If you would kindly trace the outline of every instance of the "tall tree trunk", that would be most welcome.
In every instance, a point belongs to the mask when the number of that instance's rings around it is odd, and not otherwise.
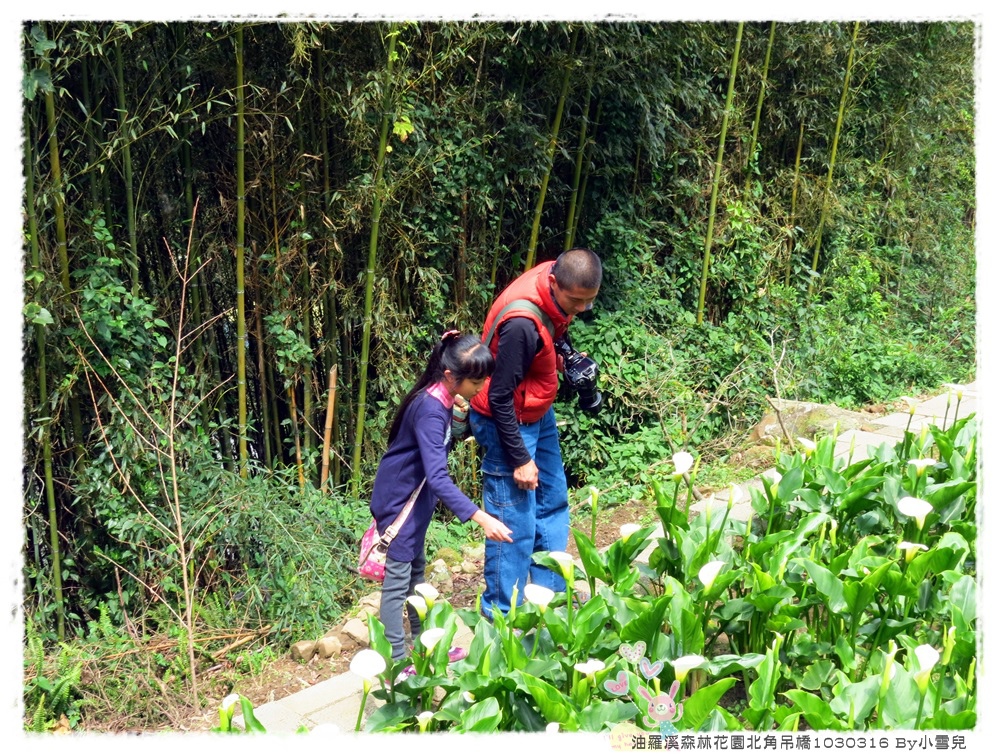
[[[236,125],[236,295],[237,321],[237,375],[239,454],[238,467],[240,476],[246,479],[248,462],[247,439],[247,413],[246,360],[247,342],[245,312],[245,246],[245,238],[244,129],[245,95],[244,86],[244,29],[241,24],[236,31],[236,100],[237,104]]]
[[[748,155],[744,191],[744,201],[749,190],[753,163],[762,109],[767,87],[769,65],[775,36],[776,22],[772,21],[770,25],[770,29],[763,70],[760,91],[758,97],[756,111]]]
[[[856,21],[854,27],[844,80],[833,141],[827,178],[823,194],[819,226],[816,233],[815,246],[811,269],[813,273],[817,272],[823,232],[827,215],[829,194],[831,190],[840,133],[842,128],[848,93],[857,37],[860,25],[860,21]],[[813,292],[815,276],[811,276],[807,293],[811,296]]]
[[[115,47],[116,55],[116,83],[118,110],[118,116],[123,144],[122,156],[123,160],[123,175],[126,203],[126,219],[131,257],[129,263],[131,269],[132,293],[135,297],[139,292],[139,255],[137,238],[131,146],[132,136],[128,125],[123,68],[123,59],[121,42],[117,42]]]
[[[524,267],[525,272],[535,265],[536,252],[546,192],[553,168],[558,142],[559,131],[571,81],[572,65],[568,63],[563,79],[563,83],[552,126],[547,150],[545,170],[539,190]],[[570,60],[574,56],[580,29],[578,25],[574,30],[571,42],[569,54]]]
[[[259,374],[258,381],[260,401],[261,432],[263,443],[265,463],[266,468],[274,468],[271,444],[271,423],[269,419],[270,391],[268,382],[265,377],[267,366],[264,354],[265,348],[262,324],[262,310],[259,293],[254,306],[254,314],[257,345],[258,369]]]
[[[722,169],[722,164],[729,117],[733,97],[734,85],[738,63],[740,46],[743,28],[743,22],[738,22],[735,44],[733,53],[725,107],[715,167],[713,186],[710,203],[703,261],[703,266],[696,320],[697,324],[701,324],[703,320],[708,274],[710,266],[712,241],[713,237],[715,212]]]
[[[398,26],[393,23],[388,34],[387,60],[383,88],[383,110],[378,150],[376,158],[376,172],[373,184],[374,194],[365,285],[364,317],[361,354],[357,376],[359,387],[352,464],[352,494],[356,497],[360,494],[361,457],[366,411],[367,376],[371,333],[375,265],[377,260],[378,236],[384,190],[383,179],[389,128],[392,74]]]

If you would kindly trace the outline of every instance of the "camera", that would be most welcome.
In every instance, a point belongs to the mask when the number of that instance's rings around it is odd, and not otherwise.
[[[557,352],[564,357],[564,374],[572,387],[577,392],[580,408],[590,412],[598,412],[603,402],[603,396],[597,389],[598,366],[594,360],[581,354],[573,348],[563,337],[553,342]]]

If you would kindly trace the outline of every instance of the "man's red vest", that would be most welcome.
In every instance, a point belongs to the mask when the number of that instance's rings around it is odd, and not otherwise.
[[[552,336],[538,317],[530,311],[514,308],[503,315],[502,322],[514,317],[525,317],[532,320],[543,342],[543,346],[534,359],[524,379],[514,391],[514,407],[517,420],[521,423],[530,423],[540,420],[554,402],[558,389],[557,361]],[[554,262],[546,262],[536,266],[513,281],[501,293],[492,305],[485,322],[482,337],[487,337],[498,315],[508,303],[520,299],[530,300],[549,316],[554,327],[556,339],[566,333],[571,318],[561,311],[552,296],[549,279]],[[492,416],[489,401],[489,378],[485,386],[471,401],[472,407],[481,414]],[[495,358],[498,351],[499,337],[495,332],[489,347]]]

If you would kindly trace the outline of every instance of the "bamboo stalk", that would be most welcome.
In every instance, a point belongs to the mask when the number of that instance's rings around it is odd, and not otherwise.
[[[840,133],[842,128],[856,45],[860,22],[856,20],[854,27],[848,59],[846,67],[843,87],[839,107],[826,183],[824,189],[819,227],[817,231],[811,270],[817,273],[823,231],[828,211],[828,199],[832,184]],[[812,295],[814,287],[814,275],[810,280],[808,290],[809,295]]]
[[[536,251],[540,229],[542,215],[547,188],[553,169],[558,142],[559,132],[571,81],[572,65],[566,67],[561,91],[552,125],[546,156],[546,165],[542,180],[536,205],[534,215],[524,268],[525,272],[535,265]],[[574,56],[580,29],[578,25],[574,30],[569,51],[570,59]]]
[[[383,181],[390,115],[390,93],[396,41],[399,32],[397,24],[392,24],[388,36],[387,61],[383,87],[383,112],[378,150],[376,157],[376,172],[373,185],[374,193],[365,284],[364,318],[361,355],[358,370],[359,389],[353,453],[352,484],[353,495],[357,497],[360,489],[361,457],[366,410],[367,378],[371,333],[375,266],[377,258],[378,238],[384,188]]]
[[[703,261],[703,266],[696,320],[697,324],[701,324],[703,320],[708,275],[710,264],[715,212],[722,169],[722,164],[729,117],[732,101],[741,40],[743,28],[743,22],[738,22],[735,44],[732,59],[726,101],[715,167],[713,186],[710,203]]]
[[[265,467],[273,469],[273,461],[270,438],[271,430],[269,416],[269,397],[268,384],[266,378],[266,361],[264,357],[264,344],[261,308],[259,298],[255,302],[254,315],[257,344],[258,370],[258,382],[260,398],[261,431],[264,448]]]
[[[567,228],[563,251],[573,248],[576,228],[576,215],[578,207],[578,199],[580,191],[584,155],[586,151],[588,124],[593,85],[593,65],[591,67],[583,109],[583,116],[581,120],[580,133],[577,150],[571,194],[569,214],[567,220]]]
[[[800,123],[800,130],[796,154],[792,192],[791,199],[791,214],[790,218],[791,232],[789,239],[789,252],[785,272],[785,285],[788,285],[790,281],[790,274],[795,243],[795,238],[794,233],[796,225],[797,205],[797,195],[800,172],[800,165],[804,133],[804,118]]]
[[[238,439],[239,447],[238,470],[242,478],[247,478],[248,451],[247,444],[247,410],[246,359],[247,341],[245,311],[245,191],[244,170],[245,150],[244,127],[245,96],[244,85],[244,30],[241,24],[236,31],[236,99],[237,103],[236,126],[236,294],[237,320],[237,345]]]
[[[329,372],[329,385],[327,411],[325,425],[322,462],[321,478],[320,485],[321,490],[325,488],[329,473],[329,463],[333,421],[335,410],[336,387],[337,377],[337,365],[334,363]]]
[[[295,396],[294,385],[290,382],[287,387],[289,397],[291,416],[291,423],[294,446],[296,464],[301,490],[305,490],[305,481],[298,425],[298,414]]]
[[[42,419],[41,435],[44,481],[52,556],[53,592],[56,604],[57,632],[60,642],[65,639],[65,610],[61,574],[61,552],[54,487],[51,440],[51,418]],[[34,205],[34,164],[30,137],[23,139],[25,167],[25,205],[32,264],[33,270],[41,271],[37,221]],[[34,326],[37,354],[37,378],[39,395],[38,404],[42,411],[48,412],[49,397],[47,387],[46,340],[45,325],[36,322]],[[25,133],[30,134],[28,119],[25,115]]]
[[[756,110],[747,162],[744,190],[744,200],[749,189],[751,176],[751,167],[753,162],[763,104],[767,87],[767,80],[770,60],[775,36],[776,22],[772,21],[770,25],[770,29],[762,75],[760,91],[758,97]]]
[[[123,56],[120,42],[115,45],[116,55],[116,72],[118,115],[124,145],[122,150],[123,164],[123,175],[126,204],[126,217],[131,257],[130,261],[132,284],[132,295],[139,295],[139,256],[137,240],[135,205],[133,182],[133,171],[131,151],[131,138],[126,132],[126,111],[125,85],[123,71]]]

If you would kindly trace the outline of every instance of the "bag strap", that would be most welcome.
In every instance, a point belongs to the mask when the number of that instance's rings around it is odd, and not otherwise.
[[[386,530],[380,539],[380,544],[387,548],[398,533],[400,529],[404,524],[426,482],[424,478],[413,492],[401,511],[393,522]]]
[[[511,310],[530,311],[538,317],[553,339],[555,338],[555,328],[549,316],[539,307],[532,301],[525,299],[517,299],[509,303],[497,314],[489,331],[484,341],[485,345],[489,346],[496,330],[504,315]]]

